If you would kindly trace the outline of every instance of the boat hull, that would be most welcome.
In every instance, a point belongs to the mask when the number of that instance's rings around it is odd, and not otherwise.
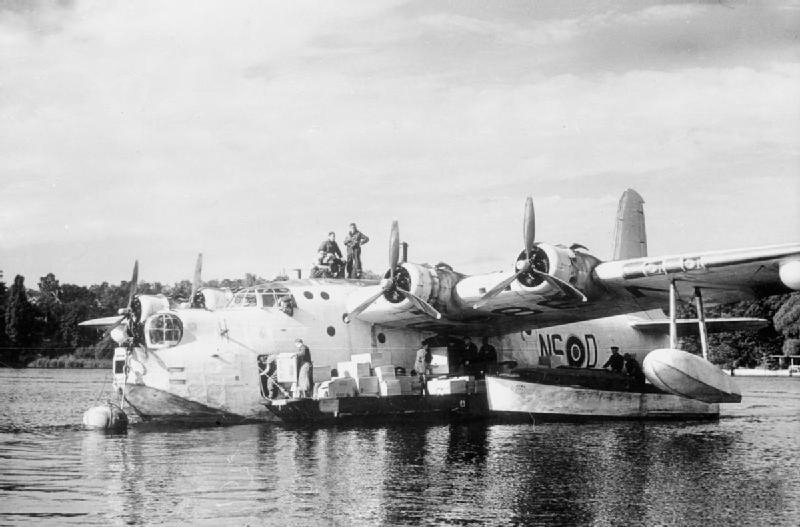
[[[420,395],[400,395],[384,397],[365,396],[316,399],[292,399],[271,401],[266,407],[276,416],[287,423],[308,425],[338,423],[353,421],[360,423],[370,421],[390,422],[397,421],[446,421],[454,419],[481,419],[489,416],[486,393],[470,393],[472,394]]]
[[[713,419],[719,417],[719,405],[706,403],[655,390],[648,386],[640,390],[630,389],[603,389],[582,387],[576,384],[549,384],[517,376],[487,376],[486,383],[488,402],[490,411],[508,416],[529,417],[536,419],[676,419]]]
[[[276,419],[269,412],[265,411],[257,415],[243,415],[208,406],[176,395],[163,390],[139,384],[126,384],[125,389],[125,401],[143,421],[176,424],[209,425],[223,426],[252,421],[272,421]]]

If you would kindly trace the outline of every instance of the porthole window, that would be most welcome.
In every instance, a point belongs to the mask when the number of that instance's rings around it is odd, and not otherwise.
[[[320,293],[321,298],[325,300],[327,300],[331,297],[330,296],[327,292],[324,291]]]
[[[170,313],[161,313],[149,317],[145,323],[145,336],[148,347],[153,348],[164,348],[177,345],[181,341],[183,330],[182,323],[179,317]]]
[[[382,344],[386,342],[386,338],[385,334],[381,333],[378,333],[377,338],[378,342]]]
[[[313,299],[313,293],[312,293],[309,291],[304,291],[303,294],[305,298],[309,299]]]
[[[329,336],[333,337],[335,334],[335,328],[332,326],[328,326],[326,331]]]

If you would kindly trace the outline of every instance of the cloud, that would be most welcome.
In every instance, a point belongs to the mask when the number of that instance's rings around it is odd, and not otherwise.
[[[542,239],[557,242],[579,241],[606,257],[618,195],[630,185],[642,192],[652,213],[653,247],[669,250],[716,248],[797,238],[786,221],[798,218],[790,190],[797,190],[800,68],[791,29],[797,13],[769,7],[684,5],[665,6],[502,3],[491,6],[422,2],[329,4],[197,3],[187,4],[78,2],[63,8],[43,4],[27,11],[0,12],[1,66],[8,72],[0,88],[0,140],[0,221],[0,245],[8,256],[4,266],[86,282],[127,276],[133,257],[143,259],[144,276],[168,282],[188,276],[195,253],[201,249],[218,277],[254,272],[267,276],[285,267],[307,266],[323,234],[355,220],[372,238],[367,266],[382,269],[389,222],[396,218],[419,260],[445,260],[470,272],[507,265],[507,256],[518,251],[523,197],[535,196]],[[731,201],[758,204],[746,227],[730,229],[739,222]],[[689,225],[713,225],[713,236]],[[100,253],[109,255],[102,270],[96,262]],[[720,197],[705,205],[703,196]]]

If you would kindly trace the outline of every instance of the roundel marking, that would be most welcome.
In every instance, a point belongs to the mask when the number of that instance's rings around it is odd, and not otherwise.
[[[508,307],[495,309],[490,312],[501,315],[510,316],[526,316],[535,315],[541,313],[541,311],[524,307],[510,306]]]
[[[565,344],[565,354],[570,366],[580,366],[586,361],[586,353],[584,344],[579,338],[573,335],[568,338]]]

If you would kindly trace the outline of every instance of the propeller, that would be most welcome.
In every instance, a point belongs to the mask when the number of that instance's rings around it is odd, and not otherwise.
[[[119,309],[119,317],[107,317],[85,321],[78,324],[79,326],[100,328],[101,327],[108,326],[101,339],[101,341],[106,339],[110,335],[112,331],[127,321],[130,329],[141,315],[141,307],[136,296],[136,291],[138,283],[138,259],[134,265],[132,276],[129,288],[128,299],[126,307]]]
[[[204,307],[201,302],[204,304],[204,299],[200,298],[197,298],[198,291],[202,284],[201,280],[202,264],[202,253],[199,253],[197,259],[193,278],[192,287],[189,299],[190,306],[194,308],[200,307]]]
[[[518,271],[485,293],[478,302],[473,305],[473,309],[477,309],[483,306],[491,299],[498,295],[522,276],[526,274],[535,276],[557,288],[568,297],[584,302],[588,300],[583,293],[570,284],[549,274],[536,269],[533,264],[535,254],[531,254],[535,247],[535,217],[532,197],[528,196],[525,203],[523,226],[523,237],[525,257],[524,262],[517,262]]]
[[[441,318],[441,314],[434,307],[424,300],[416,295],[402,288],[399,283],[400,273],[397,272],[399,260],[399,230],[398,223],[396,220],[392,222],[390,233],[389,254],[389,277],[381,281],[380,289],[373,295],[368,298],[349,313],[345,314],[343,318],[347,324],[355,317],[365,310],[380,297],[386,295],[397,295],[408,299],[415,307],[429,316],[437,320]]]

